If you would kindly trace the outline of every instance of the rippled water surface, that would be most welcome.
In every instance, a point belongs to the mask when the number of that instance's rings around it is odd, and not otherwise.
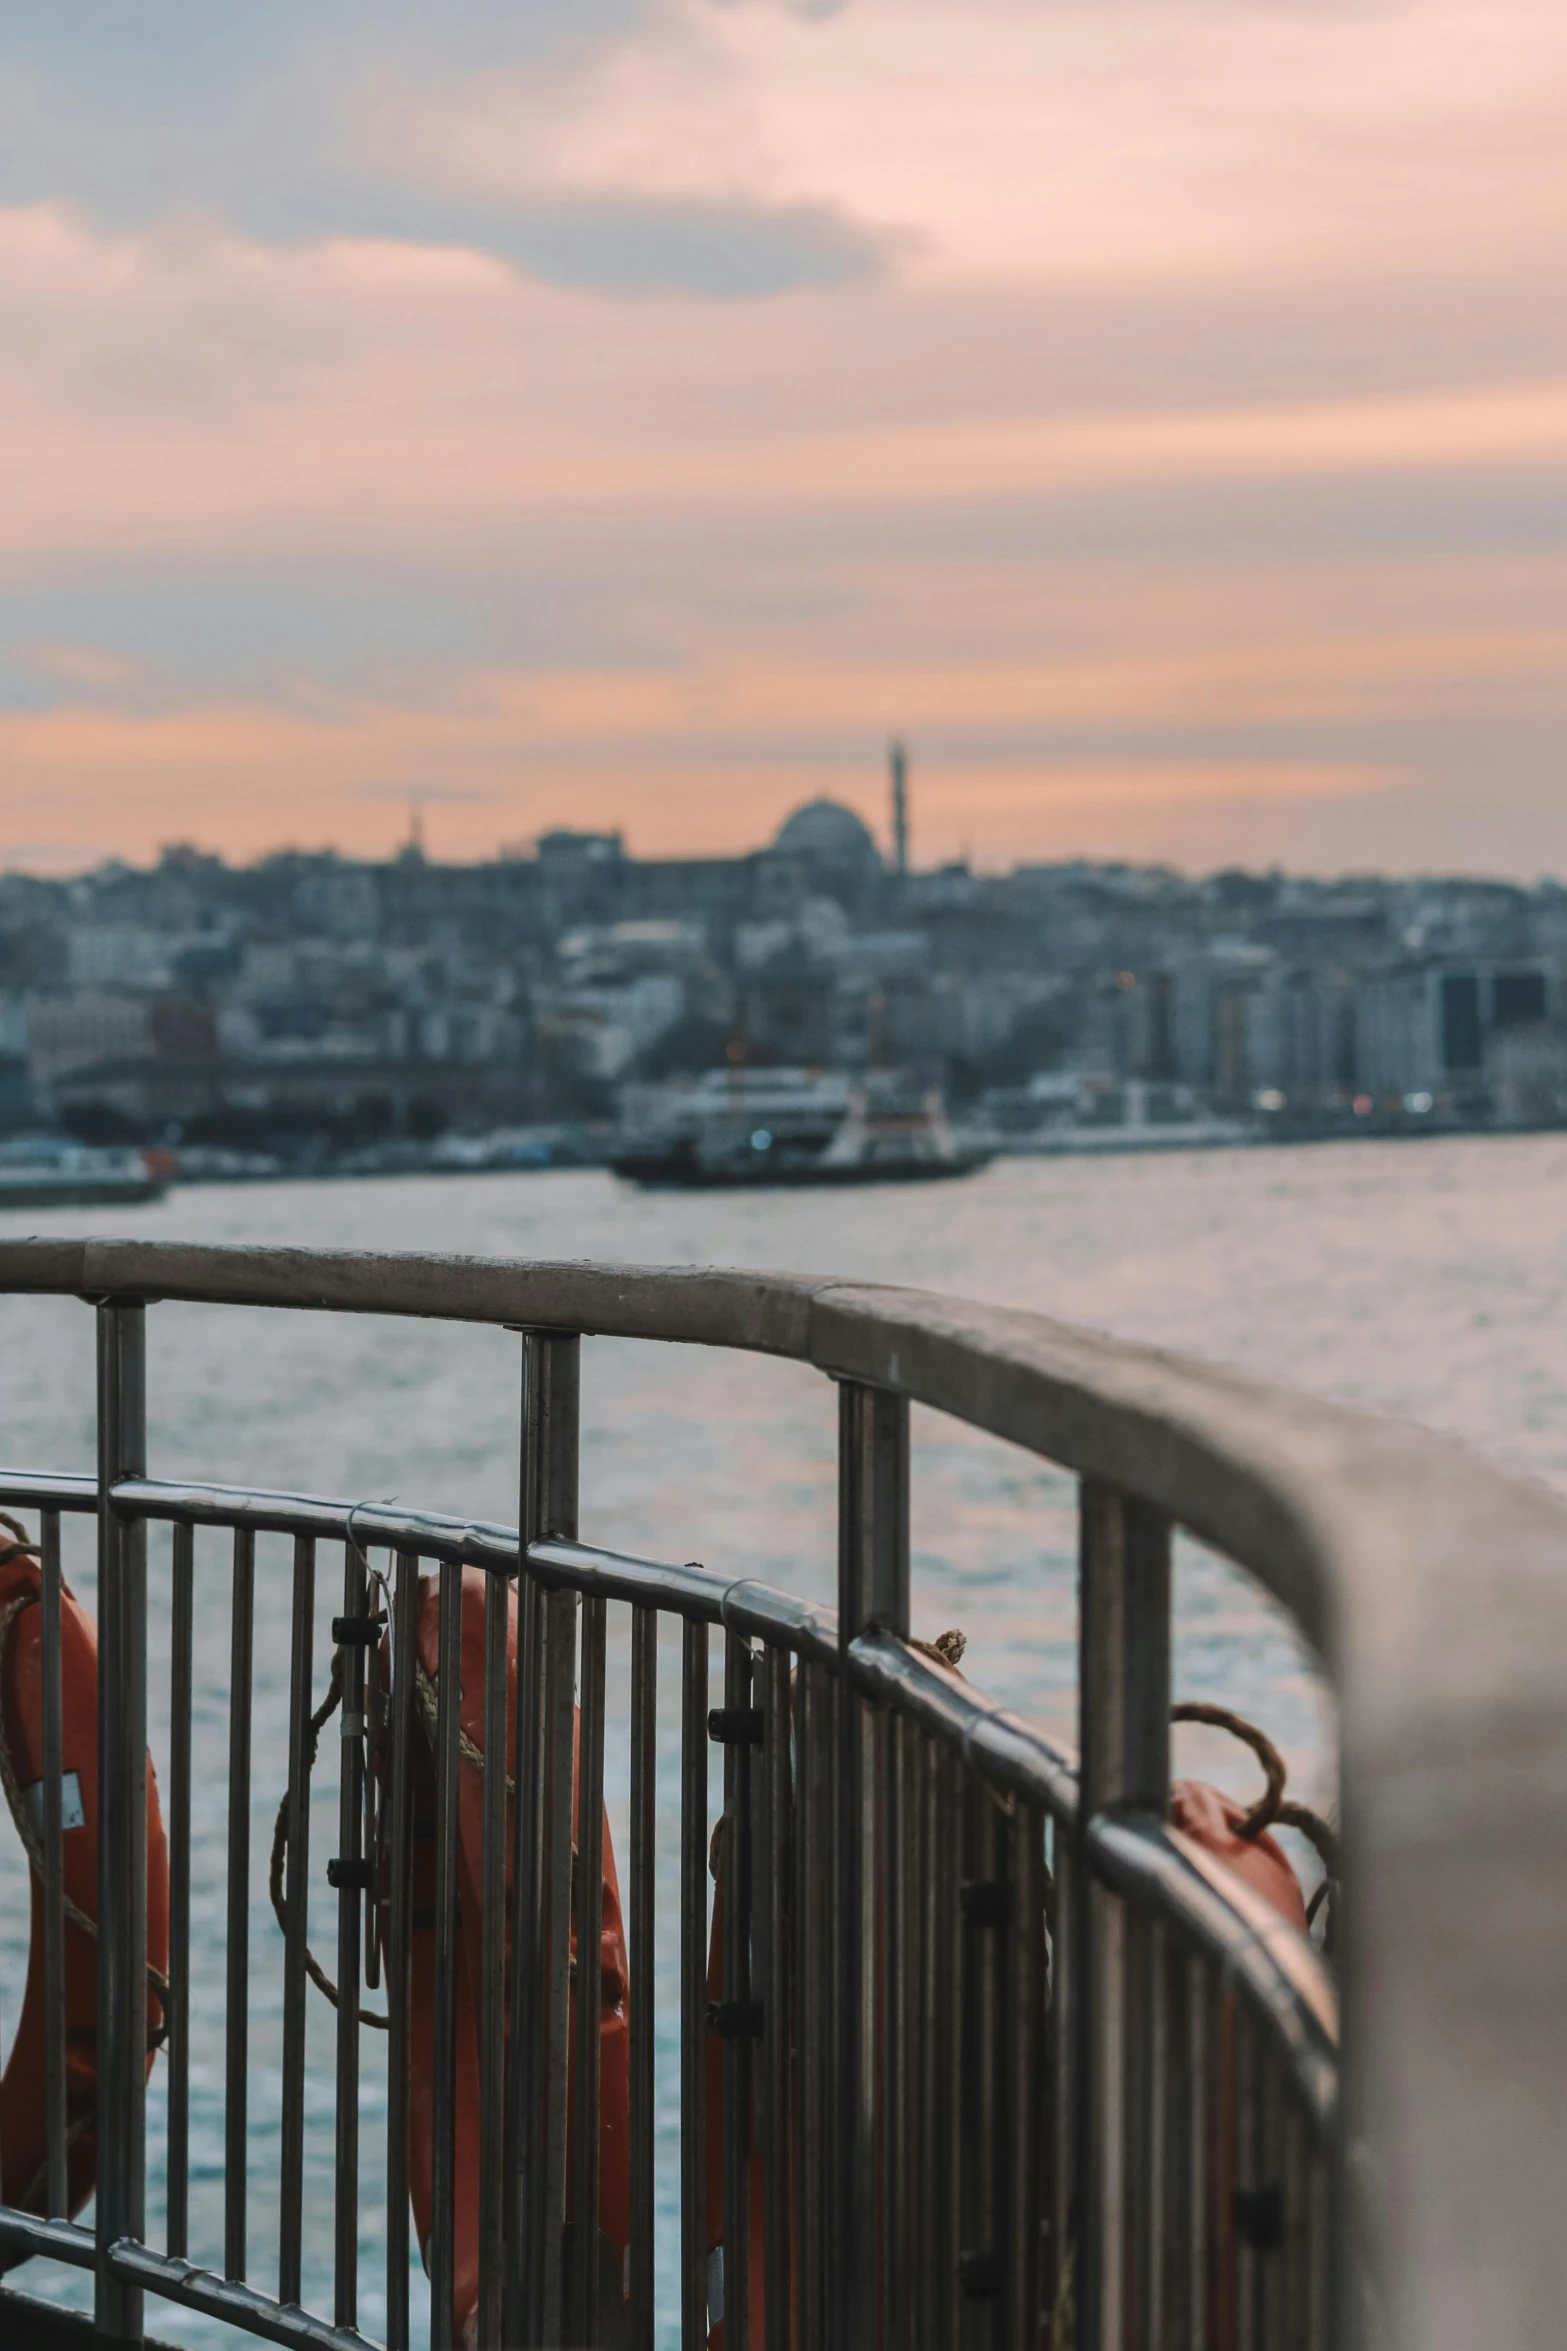
[[[1567,1144],[1550,1137],[1000,1165],[962,1184],[841,1194],[643,1196],[596,1172],[300,1185],[180,1194],[150,1209],[13,1215],[0,1221],[0,1238],[33,1231],[786,1269],[904,1283],[1040,1310],[1444,1428],[1515,1466],[1567,1487]],[[153,1471],[455,1509],[515,1524],[518,1339],[490,1330],[166,1305],[149,1313],[149,1463]],[[684,1559],[830,1598],[833,1583],[835,1412],[829,1382],[796,1364],[590,1339],[583,1358],[582,1530],[587,1540]],[[921,1412],[914,1419],[915,1630],[965,1629],[971,1676],[1066,1739],[1073,1737],[1074,1525],[1071,1483],[1046,1465]],[[198,1541],[192,2257],[220,2260],[225,1816],[229,1621],[227,1544],[217,1535]],[[1221,1698],[1261,1718],[1283,1745],[1301,1793],[1332,1801],[1331,1715],[1309,1660],[1276,1609],[1223,1563],[1183,1546],[1177,1570],[1176,1694]],[[266,1898],[265,1869],[287,1746],[288,1547],[258,1546],[251,1945],[251,2272],[274,2287],[281,1942]],[[92,1468],[92,1314],[77,1302],[0,1299],[0,1458],[17,1465]],[[332,2044],[331,2014],[312,1993],[308,2301],[330,2307]],[[365,2036],[361,2324],[378,2332],[384,2308],[378,2178],[385,2067]],[[13,2029],[25,1964],[28,1907],[19,1850],[0,1849],[0,2033]],[[153,1535],[150,1705],[155,1759],[165,1769],[167,1537]],[[331,1958],[324,1860],[335,1848],[334,1752],[317,1770],[311,1939]],[[661,1655],[664,1860],[675,1830],[675,1651]],[[1179,1764],[1244,1788],[1248,1765],[1212,1733],[1180,1733]],[[341,1553],[323,1548],[318,1578],[317,1690],[324,1689],[330,1613],[341,1606]],[[677,2090],[672,2016],[659,2019],[662,2149],[671,2155]],[[154,2075],[149,2221],[158,2242],[162,2067]],[[675,1873],[661,1867],[659,1943],[673,1962]],[[68,1574],[90,1601],[91,1550],[83,1527],[68,1545]],[[623,1712],[625,1627],[613,1625],[610,1712]],[[612,1738],[608,1769],[616,1830],[624,1807],[624,1744]],[[152,2331],[197,2342],[197,2323],[159,2308]],[[15,2282],[78,2296],[32,2266]]]

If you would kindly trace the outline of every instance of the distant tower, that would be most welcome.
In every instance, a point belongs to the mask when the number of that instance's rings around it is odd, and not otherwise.
[[[893,741],[890,750],[890,760],[894,867],[899,876],[906,876],[909,870],[908,847],[907,768],[906,753],[901,742]]]
[[[409,833],[404,855],[409,862],[422,862],[424,858],[424,828],[422,803],[416,798],[410,800]]]

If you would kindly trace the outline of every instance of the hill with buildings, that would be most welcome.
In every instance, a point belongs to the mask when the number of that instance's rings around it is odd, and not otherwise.
[[[1233,871],[1194,881],[1165,869],[1069,862],[990,875],[910,864],[902,760],[895,760],[890,856],[853,811],[823,799],[799,808],[766,848],[728,858],[637,859],[616,834],[550,832],[531,851],[465,867],[428,861],[415,844],[385,863],[289,851],[240,868],[191,848],[170,847],[150,870],[113,863],[73,880],[0,876],[0,1123],[11,1133],[50,1125],[90,1140],[177,1144],[188,1152],[263,1151],[289,1165],[322,1166],[396,1144],[526,1125],[605,1122],[648,1089],[722,1065],[903,1070],[943,1087],[959,1110],[1023,1144],[1061,1131],[1240,1116],[1290,1134],[1556,1122],[1567,1115],[1567,890],[1460,879],[1326,881]]]

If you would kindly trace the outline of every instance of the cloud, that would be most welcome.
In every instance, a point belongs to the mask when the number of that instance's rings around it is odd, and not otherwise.
[[[477,0],[433,13],[406,0],[348,0],[328,13],[288,0],[254,11],[172,0],[136,9],[60,0],[48,10],[13,12],[0,47],[0,201],[76,201],[112,229],[203,217],[272,243],[369,236],[436,244],[457,240],[554,281],[633,291],[666,285],[729,300],[856,278],[886,266],[951,282],[983,275],[1036,286],[1373,283],[1394,271],[1439,279],[1519,259],[1560,266],[1564,236],[1557,162],[1567,85],[1567,18],[1552,0],[1382,0],[1366,8],[1259,8],[1244,0],[1120,0],[1093,9],[1015,0],[856,0],[854,7],[712,6],[709,0],[580,0],[567,12],[538,0]]]
[[[1153,397],[1112,410],[1057,406],[1045,384],[1008,414],[940,344],[941,310],[929,311],[930,363],[919,397],[884,419],[844,418],[831,375],[842,322],[825,292],[761,320],[666,299],[636,318],[588,295],[515,285],[473,253],[348,241],[297,253],[210,230],[110,238],[56,206],[0,213],[0,296],[10,328],[0,371],[0,429],[27,461],[14,467],[0,521],[0,556],[53,549],[414,550],[483,545],[569,517],[667,513],[689,529],[750,514],[792,531],[803,516],[994,507],[1239,484],[1559,475],[1567,464],[1567,372],[1538,379],[1161,408]]]
[[[72,690],[106,694],[123,690],[135,680],[138,665],[124,656],[98,646],[44,641],[23,641],[14,650],[19,662],[42,677],[55,680]]]
[[[472,248],[547,282],[633,294],[674,289],[720,300],[757,299],[800,286],[848,284],[885,266],[892,242],[832,203],[699,175],[674,190],[600,171],[583,182],[535,164],[522,174],[463,169],[451,159],[466,104],[498,77],[529,91],[534,123],[511,126],[508,153],[539,148],[538,128],[656,8],[574,5],[568,27],[555,10],[474,6],[441,12],[439,39],[427,14],[410,7],[336,9],[331,23],[286,1],[259,14],[171,4],[132,19],[116,11],[100,42],[68,7],[6,41],[0,64],[9,135],[0,156],[0,200],[73,202],[111,231],[207,220],[263,242],[286,245],[352,239]]]
[[[738,198],[660,197],[611,190],[592,194],[550,196],[506,208],[425,201],[337,206],[338,233],[467,246],[509,260],[543,283],[623,294],[690,293],[718,300],[752,300],[806,288],[850,285],[879,275],[891,259],[897,243],[831,206],[805,203],[771,205]]]

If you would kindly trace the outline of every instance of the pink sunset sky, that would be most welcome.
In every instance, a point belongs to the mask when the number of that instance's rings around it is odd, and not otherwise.
[[[0,31],[0,403],[0,864],[60,872],[186,838],[240,857],[288,844],[384,855],[420,802],[432,854],[473,857],[555,825],[618,826],[644,855],[750,847],[802,798],[829,791],[882,823],[887,736],[912,745],[917,858],[1003,863],[1085,854],[1221,863],[1567,873],[1567,13],[1558,0],[845,0],[611,0],[231,9],[178,0],[128,10],[59,0]]]

